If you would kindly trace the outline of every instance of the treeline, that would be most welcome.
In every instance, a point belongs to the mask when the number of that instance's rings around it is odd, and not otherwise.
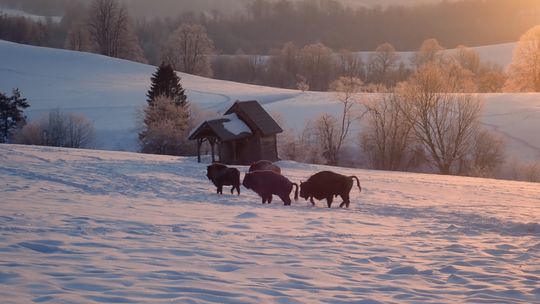
[[[218,54],[235,54],[239,49],[248,54],[268,54],[272,49],[279,48],[285,43],[291,41],[298,45],[303,45],[320,42],[335,50],[346,49],[356,51],[366,51],[373,50],[382,43],[389,42],[401,51],[414,50],[426,39],[435,38],[446,48],[452,48],[460,44],[474,46],[516,41],[523,32],[537,24],[540,11],[537,0],[488,0],[444,1],[436,4],[407,7],[403,6],[391,6],[387,8],[352,7],[335,0],[260,0],[244,1],[244,6],[235,13],[225,13],[217,9],[200,12],[203,8],[218,4],[208,0],[189,6],[184,5],[175,10],[172,3],[165,1],[153,3],[156,7],[144,15],[135,15],[142,5],[132,1],[120,1],[130,15],[134,16],[136,23],[135,29],[149,63],[158,64],[155,49],[160,47],[165,41],[165,37],[183,23],[198,23],[206,28],[209,36],[213,41]],[[82,11],[91,1],[63,0],[0,0],[1,6],[17,8],[36,14],[67,16],[68,20],[77,8]],[[178,17],[156,17],[157,12],[161,9],[161,4],[177,13]],[[232,7],[239,7],[238,2]],[[63,22],[66,27],[68,22]]]
[[[46,16],[63,16],[67,9],[73,6],[80,6],[83,2],[80,0],[0,0],[0,7],[4,7],[8,8],[17,9],[29,13],[37,15]]]
[[[396,49],[427,50],[434,53],[444,50],[443,45],[476,44],[481,39],[498,36],[492,41],[482,40],[482,44],[516,40],[533,23],[539,11],[534,0],[516,0],[511,3],[501,0],[472,0],[411,7],[367,8],[349,8],[334,0],[309,1],[305,0],[255,0],[248,2],[243,13],[227,15],[215,11],[211,14],[184,13],[177,18],[132,19],[126,5],[121,0],[92,0],[80,5],[64,5],[65,13],[58,24],[50,20],[33,20],[29,18],[0,15],[0,39],[23,43],[99,53],[103,55],[158,65],[163,62],[171,64],[175,70],[197,75],[241,82],[304,90],[327,91],[333,81],[342,77],[352,77],[362,80],[365,91],[388,89],[407,79],[418,65],[415,58],[401,58]],[[501,90],[506,80],[502,67],[481,61],[477,53],[468,48],[459,47],[453,59],[467,72],[462,77],[473,80],[475,92],[496,92]],[[350,50],[374,50],[371,56],[362,58]],[[507,25],[502,20],[511,20]],[[424,39],[435,36],[439,39]],[[267,55],[247,55],[254,53]]]
[[[448,49],[461,44],[474,46],[516,41],[521,33],[537,24],[539,11],[538,0],[487,0],[445,1],[435,4],[410,7],[392,6],[385,9],[360,7],[354,8],[346,6],[335,0],[316,1],[308,0],[293,1],[289,0],[270,1],[266,0],[254,0],[245,7],[245,13],[237,16],[217,18],[203,17],[201,21],[206,27],[218,50],[227,54],[232,54],[240,49],[249,54],[262,54],[289,41],[302,45],[320,42],[334,49],[346,49],[358,51],[374,50],[378,45],[387,42],[393,44],[399,51],[414,50],[426,39],[435,38]]]
[[[353,78],[362,82],[360,90],[364,92],[387,91],[409,78],[416,69],[426,61],[438,56],[446,55],[446,69],[453,72],[467,82],[467,87],[461,88],[469,92],[500,92],[504,88],[507,78],[502,66],[493,63],[482,61],[478,53],[473,49],[464,46],[460,46],[453,50],[444,50],[436,39],[428,39],[422,43],[417,52],[409,58],[405,58],[389,43],[383,43],[367,56],[348,51],[336,52],[321,43],[311,44],[300,47],[291,42],[285,43],[283,47],[272,51],[270,56],[250,56],[239,53],[234,56],[215,56],[212,64],[214,77],[226,80],[302,90],[322,91],[335,90],[332,83],[342,77]]]

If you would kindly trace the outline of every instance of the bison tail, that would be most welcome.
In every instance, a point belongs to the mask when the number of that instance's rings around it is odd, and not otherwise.
[[[356,176],[350,176],[350,178],[355,179],[356,179],[357,185],[359,189],[360,193],[362,190],[359,180]]]
[[[294,198],[296,202],[299,198],[298,191],[299,193],[299,187],[297,183],[292,183],[294,187],[295,186],[296,187],[295,192]]]

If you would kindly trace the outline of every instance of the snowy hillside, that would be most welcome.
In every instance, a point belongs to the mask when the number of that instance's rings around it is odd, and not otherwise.
[[[98,133],[96,149],[137,151],[136,128],[137,112],[144,104],[151,74],[155,71],[155,67],[92,54],[29,46],[0,41],[0,90],[9,93],[12,88],[18,87],[33,105],[27,111],[30,120],[58,107],[64,110],[84,114],[94,122]],[[236,100],[256,99],[263,103],[268,110],[281,116],[285,129],[301,128],[307,119],[314,119],[324,112],[339,113],[339,105],[333,93],[306,92],[249,85],[203,78],[189,75],[181,74],[183,86],[187,89],[189,99],[201,108],[212,111],[222,111]],[[486,103],[483,121],[486,125],[503,135],[512,157],[524,160],[537,160],[540,156],[540,137],[536,134],[540,127],[540,94],[484,94]],[[487,58],[505,58],[503,54],[511,54],[512,44],[482,47],[481,55]]]
[[[194,159],[115,152],[6,145],[0,145],[0,299],[5,303],[356,303],[540,303],[540,189],[537,184],[455,177],[330,168],[344,174],[359,176],[364,191],[352,190],[350,209],[326,208],[321,201],[314,208],[304,201],[293,202],[292,207],[285,207],[279,201],[264,206],[254,193],[242,187],[240,196],[214,194],[215,189],[205,177],[205,164],[198,164]],[[327,167],[280,161],[284,175],[297,183]]]
[[[16,16],[28,18],[33,21],[40,22],[52,22],[57,23],[61,22],[62,18],[61,16],[41,16],[28,13],[20,10],[1,7],[0,8],[0,15],[12,16]]]

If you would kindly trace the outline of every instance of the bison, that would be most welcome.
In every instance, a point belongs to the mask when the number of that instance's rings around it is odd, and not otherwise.
[[[222,195],[223,191],[222,189],[223,185],[232,185],[231,192],[232,195],[235,188],[240,196],[240,171],[235,168],[230,168],[223,164],[219,163],[213,163],[207,167],[207,172],[206,176],[210,179],[217,188],[217,193]]]
[[[267,201],[270,204],[272,200],[272,195],[274,194],[280,197],[280,198],[284,203],[284,205],[291,205],[290,194],[294,185],[296,187],[294,199],[298,201],[298,191],[299,189],[298,184],[290,182],[286,177],[269,170],[265,170],[263,171],[257,171],[246,173],[243,182],[243,186],[256,192],[261,198],[264,205]]]
[[[360,192],[362,191],[359,180],[356,176],[346,176],[330,171],[322,171],[313,175],[305,182],[300,182],[300,196],[306,200],[309,198],[312,205],[315,205],[313,198],[315,198],[319,200],[326,199],[328,208],[331,208],[334,196],[340,196],[344,201],[340,204],[340,208],[345,205],[348,209],[350,202],[349,194],[355,178]]]
[[[255,162],[250,165],[248,173],[249,172],[265,170],[269,170],[274,172],[278,174],[281,174],[281,170],[279,166],[275,165],[270,161],[266,160],[260,160],[256,162]]]

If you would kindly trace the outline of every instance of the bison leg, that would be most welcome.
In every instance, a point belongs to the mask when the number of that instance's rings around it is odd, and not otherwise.
[[[328,208],[331,208],[331,205],[333,201],[333,196],[331,195],[326,198],[327,200],[327,204]]]
[[[222,194],[223,191],[222,190],[223,186],[222,185],[218,185],[220,186],[217,186],[217,194]]]
[[[289,196],[287,195],[282,195],[284,196],[279,196],[282,201],[283,201],[285,206],[287,206],[291,205],[291,200]]]
[[[240,186],[238,183],[235,187],[237,191],[237,195],[240,195]],[[234,190],[234,187],[233,188]]]
[[[313,207],[314,205],[315,207],[315,201],[314,203],[313,197],[310,197],[310,201]]]
[[[270,194],[260,194],[260,195],[262,199],[262,203],[265,204],[267,201],[269,205],[270,204],[272,200],[272,195]]]
[[[349,208],[350,203],[350,199],[348,195],[341,195],[341,196],[343,200],[344,201],[340,204],[340,208],[343,208],[341,207],[346,206],[346,208]]]

